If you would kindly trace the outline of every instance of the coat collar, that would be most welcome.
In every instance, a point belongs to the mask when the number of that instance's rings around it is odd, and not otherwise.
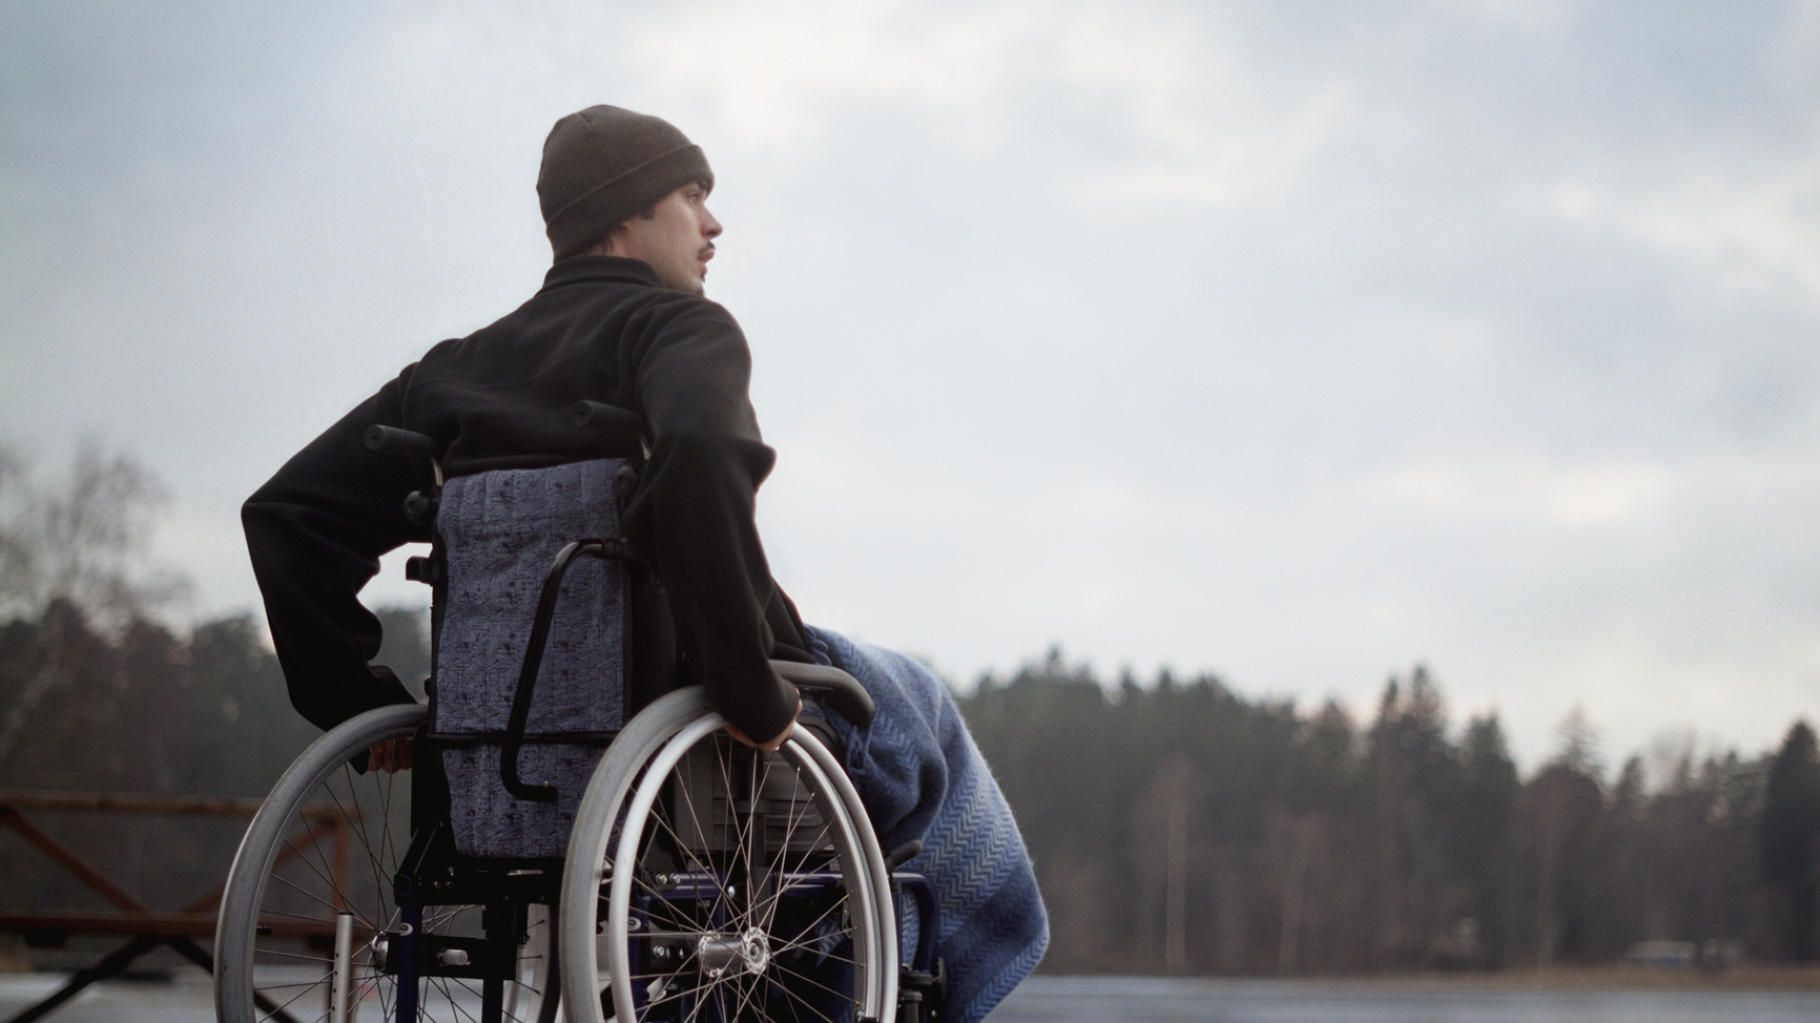
[[[543,288],[547,290],[567,284],[586,282],[620,282],[662,287],[661,283],[651,266],[640,260],[609,256],[576,256],[561,261],[552,266],[546,275]]]

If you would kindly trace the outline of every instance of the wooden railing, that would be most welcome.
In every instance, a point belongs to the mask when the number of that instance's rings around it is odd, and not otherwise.
[[[128,794],[39,791],[0,791],[0,825],[13,831],[114,908],[110,911],[27,912],[0,907],[0,932],[22,933],[34,941],[59,942],[71,934],[122,936],[130,939],[69,979],[62,987],[15,1015],[6,1023],[28,1023],[49,1014],[89,985],[124,972],[136,960],[161,946],[170,948],[205,971],[213,972],[212,958],[198,942],[212,943],[216,922],[215,909],[222,895],[220,885],[171,912],[151,909],[76,852],[38,826],[26,813],[132,814],[183,817],[251,817],[262,804],[255,799],[167,797]],[[305,806],[301,816],[308,833],[303,841],[330,837],[338,849],[346,849],[349,822],[336,806]],[[300,938],[333,939],[333,924],[273,918],[259,923],[263,932]],[[346,856],[337,856],[332,866],[339,891],[346,867]],[[279,865],[297,855],[298,842],[279,854]]]

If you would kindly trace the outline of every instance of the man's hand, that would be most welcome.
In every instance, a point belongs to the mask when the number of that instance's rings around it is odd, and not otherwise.
[[[412,765],[412,741],[408,736],[383,741],[372,746],[369,752],[369,770],[393,773],[410,769]]]
[[[799,694],[795,710],[789,723],[775,736],[763,742],[757,742],[729,722],[724,726],[724,730],[737,741],[744,745],[766,752],[776,752],[790,736],[802,709],[802,701]]]

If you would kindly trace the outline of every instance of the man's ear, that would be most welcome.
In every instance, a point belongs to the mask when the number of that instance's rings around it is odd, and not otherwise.
[[[584,250],[579,254],[594,256],[611,256],[623,251],[623,246],[619,243],[618,238],[625,230],[623,224],[614,228],[606,235]]]

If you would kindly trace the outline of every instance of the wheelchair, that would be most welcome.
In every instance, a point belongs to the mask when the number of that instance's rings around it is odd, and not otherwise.
[[[631,713],[618,728],[585,727],[548,740],[532,728],[543,661],[571,567],[583,561],[629,571],[637,555],[616,535],[560,539],[531,614],[516,686],[491,686],[511,692],[507,727],[465,736],[449,732],[451,660],[449,564],[438,513],[446,486],[429,437],[377,426],[366,437],[369,448],[430,459],[435,485],[406,502],[413,518],[440,523],[430,555],[410,560],[406,575],[433,586],[431,705],[397,705],[366,712],[325,733],[285,771],[251,822],[232,863],[220,907],[214,953],[217,1015],[221,1021],[449,1020],[458,1023],[548,1023],[560,1014],[574,1023],[765,1020],[922,1022],[937,1019],[942,969],[934,951],[936,901],[921,876],[896,870],[921,849],[881,850],[856,788],[841,767],[837,735],[870,720],[872,701],[854,679],[834,667],[772,662],[805,696],[805,712],[779,752],[770,755],[731,740],[700,686],[621,703]],[[412,738],[412,764],[398,773],[365,770],[368,751],[379,742]],[[543,781],[564,771],[586,782],[578,798]],[[914,915],[918,940],[900,956],[900,926]],[[477,764],[491,794],[473,803]],[[624,465],[614,479],[620,497],[629,492]]]

